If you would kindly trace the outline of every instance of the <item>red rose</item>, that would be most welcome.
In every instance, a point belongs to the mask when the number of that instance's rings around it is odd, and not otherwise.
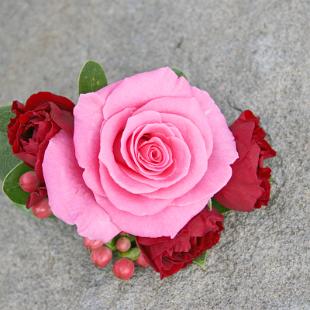
[[[194,260],[218,242],[220,238],[220,233],[223,229],[223,217],[215,210],[210,211],[207,207],[192,219],[173,239],[166,237],[153,238],[143,237],[136,237],[137,243],[143,254],[144,254],[155,271],[159,272],[161,279],[169,276],[184,268]]]
[[[264,167],[264,160],[276,156],[276,153],[265,139],[266,133],[259,125],[259,118],[254,115],[250,110],[245,110],[239,117],[230,127],[236,141],[236,145],[239,157],[232,165],[232,177],[224,188],[215,195],[215,199],[220,203],[227,208],[239,211],[251,211],[255,208],[259,208],[263,205],[267,205],[270,198],[270,183],[271,169],[268,167]]]
[[[15,100],[12,105],[12,112],[17,116],[10,121],[8,128],[8,138],[11,145],[13,154],[30,166],[34,168],[38,177],[41,182],[43,181],[42,164],[44,153],[49,141],[60,129],[64,129],[68,131],[72,131],[73,125],[73,117],[72,113],[74,105],[69,99],[47,92],[40,92],[29,97],[25,105]]]

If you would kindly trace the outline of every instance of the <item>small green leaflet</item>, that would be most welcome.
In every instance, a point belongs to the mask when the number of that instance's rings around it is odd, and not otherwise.
[[[83,94],[87,93],[94,92],[106,86],[107,84],[107,79],[104,71],[100,64],[97,63],[93,61],[88,61],[83,67],[80,73],[79,78],[78,85],[79,83],[79,94]]]
[[[2,106],[4,107],[0,107],[0,179],[3,180],[7,174],[12,168],[16,166],[19,161],[19,160],[12,155],[11,148],[8,142],[7,133],[7,126],[10,120],[13,116],[11,112],[11,106]]]
[[[214,199],[212,199],[212,205],[218,212],[222,214],[227,212],[231,210],[227,208],[226,208]]]
[[[115,237],[109,242],[105,244],[105,245],[113,251],[116,251],[116,244],[117,240],[121,237],[125,237],[129,239],[132,244],[132,246],[135,246],[136,245],[135,241],[135,237],[133,235],[127,234],[121,234],[123,235],[118,235]]]
[[[19,184],[19,180],[20,176],[26,172],[31,170],[32,169],[23,163],[20,163],[8,173],[3,182],[3,191],[8,197],[11,201],[18,205],[25,205],[29,196],[29,194],[25,192],[20,188]]]
[[[192,262],[197,265],[203,269],[205,270],[206,269],[205,264],[206,266],[207,252],[205,252],[200,256],[198,257]]]
[[[104,245],[106,246],[112,250],[113,251],[117,250],[116,249],[116,240],[118,239],[114,238],[109,242]]]
[[[186,75],[180,70],[176,68],[171,68],[176,74],[178,77],[185,77],[183,78],[187,79]]]
[[[132,248],[126,252],[118,252],[118,255],[121,257],[125,257],[130,259],[134,261],[137,260],[140,254],[140,249],[137,247],[133,247],[135,248]]]

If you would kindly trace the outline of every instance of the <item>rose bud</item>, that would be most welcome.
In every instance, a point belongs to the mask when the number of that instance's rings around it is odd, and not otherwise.
[[[34,192],[37,188],[39,184],[39,181],[34,171],[29,171],[25,173],[19,178],[19,184],[22,190],[26,192]]]
[[[130,240],[126,237],[121,237],[117,240],[116,245],[116,249],[121,252],[126,252],[130,249],[131,245],[131,244]]]
[[[103,242],[99,240],[91,240],[85,237],[83,240],[84,247],[87,247],[85,248],[93,250],[98,248],[102,246],[103,244]]]
[[[34,215],[35,216],[40,219],[43,219],[48,217],[53,214],[49,205],[48,200],[49,199],[42,199],[42,200],[38,202],[31,207],[31,209]]]
[[[121,258],[114,263],[113,270],[114,275],[118,278],[124,280],[128,280],[133,276],[134,272],[134,262],[127,258]]]
[[[92,250],[91,255],[91,261],[99,268],[103,268],[111,261],[112,257],[112,250],[104,246],[101,247],[97,248]]]
[[[136,263],[140,266],[144,268],[146,268],[150,265],[149,264],[146,258],[143,254],[144,253],[140,253],[140,254],[137,260],[136,259]]]

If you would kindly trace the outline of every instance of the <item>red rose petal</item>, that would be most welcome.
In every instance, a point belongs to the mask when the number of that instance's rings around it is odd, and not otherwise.
[[[250,110],[245,110],[239,117],[230,127],[235,138],[239,157],[232,166],[233,173],[231,178],[225,187],[215,195],[215,199],[227,208],[242,211],[251,211],[255,209],[268,204],[270,197],[270,183],[271,169],[268,167],[264,167],[264,160],[276,156],[276,153],[265,139],[266,134],[259,124],[259,118],[254,115]]]

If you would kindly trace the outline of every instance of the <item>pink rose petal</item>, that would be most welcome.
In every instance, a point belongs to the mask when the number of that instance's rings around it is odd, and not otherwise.
[[[175,199],[183,195],[190,190],[200,181],[207,171],[208,165],[208,154],[211,152],[206,148],[206,143],[209,142],[209,146],[213,146],[212,136],[209,137],[209,141],[206,142],[203,138],[199,129],[188,119],[176,114],[171,114],[161,113],[163,121],[175,125],[180,131],[191,153],[191,164],[187,175],[178,182],[167,188],[161,188],[154,192],[145,194],[143,195],[151,199]]]
[[[101,132],[101,148],[99,154],[99,159],[102,164],[106,166],[112,179],[121,187],[130,192],[134,194],[138,194],[150,192],[154,191],[157,189],[149,185],[144,184],[135,180],[131,178],[121,169],[120,165],[116,162],[114,152],[114,142],[117,136],[119,131],[125,127],[128,118],[132,113],[132,109],[126,109],[121,112],[112,116],[109,120],[105,121],[102,127]],[[102,184],[103,188],[105,187],[105,184]]]
[[[81,236],[94,240],[100,240],[104,242],[108,242],[116,235],[120,232],[119,228],[111,221],[109,215],[96,202],[92,193],[86,186],[82,176],[82,170],[77,164],[74,152],[72,137],[62,130],[55,137],[51,139],[45,153],[43,165],[43,171],[49,199],[49,203],[54,214],[63,221],[69,224],[76,224],[78,232]],[[101,204],[111,204],[102,196]]]
[[[104,102],[111,92],[117,87],[118,83],[114,83],[106,87],[95,93],[81,94],[77,104],[74,109],[74,143],[77,161],[80,167],[84,168],[83,177],[88,187],[93,191],[100,195],[104,195],[104,193],[101,186],[99,174],[99,165],[98,154],[100,150],[100,129],[103,121],[102,110]]]
[[[208,120],[200,103],[196,98],[190,97],[192,98],[166,97],[164,98],[158,98],[150,101],[134,112],[134,115],[138,114],[144,111],[155,111],[162,115],[163,113],[177,115],[182,116],[187,119],[193,122],[200,131],[206,143],[207,157],[209,157],[212,151],[213,145],[212,132],[209,126]],[[167,120],[163,120],[163,122],[170,122]],[[218,110],[219,114],[221,112]],[[226,128],[228,128],[226,123]],[[174,127],[178,128],[177,126]]]
[[[149,215],[157,213],[166,207],[173,201],[168,199],[150,199],[141,195],[137,194],[133,194],[125,190],[116,184],[109,174],[109,173],[105,166],[101,164],[100,170],[101,180],[108,198],[112,203],[115,207],[121,210],[130,212],[139,216]]]
[[[199,102],[203,108],[212,132],[213,140],[213,151],[209,161],[208,170],[202,179],[191,192],[187,193],[173,202],[177,205],[182,205],[197,201],[205,197],[212,196],[227,184],[232,174],[231,164],[238,158],[238,153],[236,149],[235,141],[233,136],[227,125],[226,121],[223,115],[220,111],[218,107],[207,93],[196,88],[193,88],[193,92]]]
[[[170,205],[157,214],[151,215],[137,216],[128,212],[125,212],[118,209],[111,205],[106,205],[105,209],[115,223],[123,230],[137,236],[149,237],[170,236],[172,239],[181,230],[190,219],[201,211],[206,205],[208,201],[207,199],[185,206],[174,206]],[[99,204],[101,204],[101,197],[97,196],[96,198]]]
[[[121,81],[119,86],[117,88],[117,92],[112,93],[107,100],[103,110],[104,118],[107,119],[116,113],[121,111],[126,108],[136,108],[150,100],[156,98],[168,96],[168,97],[179,96],[186,97],[191,96],[191,86],[185,78],[181,77],[179,78],[170,68],[166,67],[155,70],[134,75]]]

